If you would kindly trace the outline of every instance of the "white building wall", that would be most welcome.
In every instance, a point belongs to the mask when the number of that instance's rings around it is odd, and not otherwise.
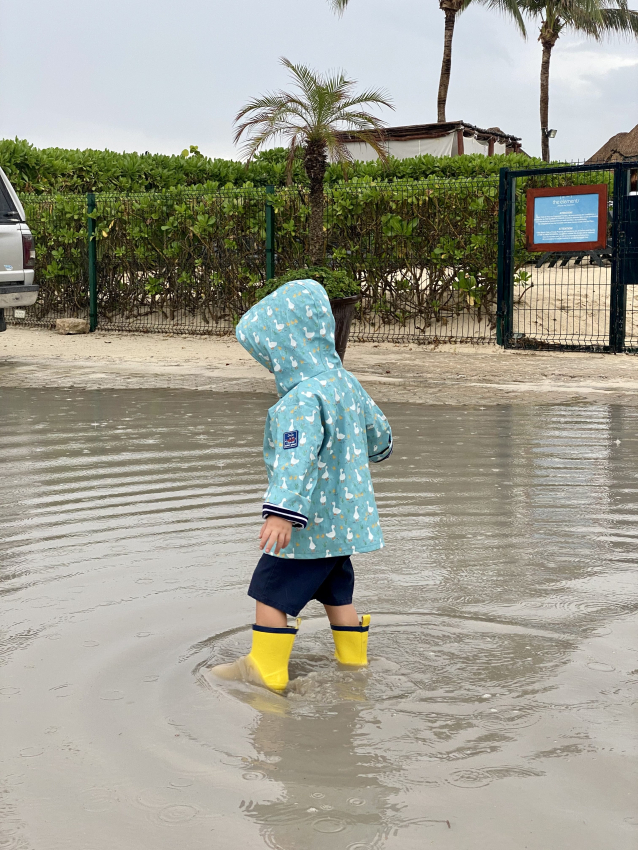
[[[388,145],[388,151],[390,155],[398,159],[405,159],[427,154],[435,156],[457,156],[457,132],[453,132],[438,138],[422,139],[399,141],[390,141]],[[362,142],[350,142],[346,145],[353,159],[364,162],[376,161],[377,155],[371,146]],[[483,142],[471,137],[464,137],[464,150],[465,154],[474,153],[488,154],[488,141]],[[507,151],[505,144],[495,143],[494,152],[503,154]]]
[[[464,153],[467,154],[480,153],[478,154],[488,155],[489,145],[488,141],[479,140],[472,137],[464,137]],[[506,154],[506,145],[495,141],[494,148],[494,154]]]
[[[451,133],[441,138],[416,140],[394,141],[388,142],[388,154],[398,159],[412,158],[421,155],[429,154],[435,156],[451,156],[456,155],[456,133]],[[377,155],[371,146],[361,142],[351,142],[346,145],[354,160],[366,162],[377,160]]]

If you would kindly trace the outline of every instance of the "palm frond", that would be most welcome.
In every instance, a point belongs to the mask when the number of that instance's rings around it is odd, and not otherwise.
[[[362,94],[354,97],[350,97],[346,99],[340,104],[340,108],[345,110],[360,105],[368,104],[376,106],[383,106],[394,110],[394,106],[388,93],[384,90],[371,90],[362,93]]]
[[[628,8],[627,0],[519,0],[522,12],[529,17],[540,18],[545,22],[549,29],[557,34],[564,28],[579,32],[598,40],[610,35],[618,35],[630,38],[638,36],[638,12]]]
[[[491,10],[500,12],[506,16],[512,18],[523,37],[527,36],[524,17],[521,11],[523,5],[520,0],[464,0],[459,12],[463,12],[471,5],[475,3],[485,6]]]
[[[348,4],[349,0],[329,0],[329,3],[334,12],[340,15],[344,12]]]
[[[606,8],[601,10],[601,16],[602,20],[600,25],[601,33],[623,35],[627,37],[635,36],[638,37],[638,11],[633,10],[626,8]]]
[[[343,71],[332,71],[321,75],[303,64],[296,64],[282,56],[281,62],[292,77],[294,91],[275,91],[252,99],[241,108],[235,118],[235,144],[243,139],[242,156],[249,160],[264,146],[276,140],[286,141],[289,152],[287,168],[291,169],[296,150],[302,145],[312,142],[322,146],[331,160],[342,162],[349,160],[349,153],[340,136],[345,131],[361,134],[361,140],[369,143],[382,159],[387,156],[379,132],[386,124],[365,107],[381,107],[394,108],[388,93],[380,89],[370,89],[355,93],[356,81],[347,77]]]
[[[314,91],[321,82],[320,78],[306,66],[302,65],[296,65],[285,57],[281,57],[280,63],[289,70],[301,91],[307,96],[308,92]]]

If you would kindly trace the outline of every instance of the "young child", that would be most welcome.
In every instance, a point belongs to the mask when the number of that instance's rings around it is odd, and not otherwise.
[[[352,603],[354,575],[350,556],[384,547],[368,463],[384,461],[392,452],[392,432],[385,416],[354,377],[345,370],[335,348],[335,324],[325,289],[312,279],[287,283],[255,305],[240,321],[235,332],[242,346],[274,375],[281,400],[268,411],[264,439],[264,454],[269,483],[263,502],[260,548],[264,550],[252,577],[248,594],[257,601],[251,653],[235,662],[214,668],[214,673],[225,678],[241,677],[281,692],[288,684],[288,662],[298,628],[287,627],[287,614],[295,618],[312,598],[323,604],[331,624],[337,661],[349,665],[367,665],[368,614],[360,619]]]

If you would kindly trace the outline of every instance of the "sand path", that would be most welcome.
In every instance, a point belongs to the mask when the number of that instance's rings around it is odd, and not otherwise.
[[[407,401],[416,403],[467,404],[606,402],[638,405],[638,360],[636,356],[562,352],[504,351],[493,345],[445,345],[435,348],[387,343],[352,343],[347,352],[346,365],[378,401]],[[231,338],[193,337],[95,332],[91,335],[61,336],[49,330],[12,327],[0,336],[0,387],[71,387],[95,389],[144,388],[178,388],[225,392],[275,393],[274,380]]]

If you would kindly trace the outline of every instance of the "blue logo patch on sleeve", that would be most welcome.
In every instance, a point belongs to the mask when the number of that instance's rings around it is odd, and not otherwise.
[[[284,433],[283,438],[283,449],[293,449],[298,447],[298,430],[290,431]]]

